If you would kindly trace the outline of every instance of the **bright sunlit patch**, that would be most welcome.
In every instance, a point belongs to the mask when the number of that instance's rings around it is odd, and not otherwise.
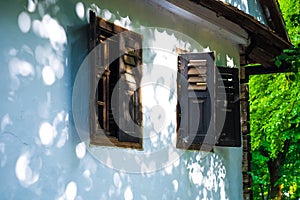
[[[7,156],[5,150],[5,143],[2,143],[1,141],[0,146],[0,166],[2,167],[6,164],[7,160]]]
[[[11,48],[9,51],[9,55],[12,56],[16,56],[18,52],[18,50],[14,48]]]
[[[200,164],[196,162],[191,164],[187,167],[189,170],[189,177],[192,182],[197,185],[201,185],[203,181],[203,175],[204,167],[202,167],[199,165]]]
[[[1,131],[5,131],[4,130],[7,125],[12,125],[13,124],[11,119],[10,118],[9,114],[7,114],[2,118],[1,123]]]
[[[66,43],[66,34],[63,27],[54,19],[49,16],[50,15],[45,15],[43,18],[42,22],[44,26],[45,29],[46,27],[46,38],[47,36],[50,40],[51,44],[55,45],[56,43],[61,44],[62,44]]]
[[[39,136],[42,144],[47,146],[52,144],[54,139],[54,131],[52,125],[47,122],[43,122],[45,123],[42,123],[39,129]]]
[[[81,19],[85,19],[84,18],[85,11],[84,6],[82,2],[78,2],[76,5],[76,8],[75,8],[77,16]]]
[[[107,9],[103,10],[103,18],[107,20],[108,20],[112,17],[112,13],[108,10]]]
[[[31,20],[29,15],[25,12],[21,12],[18,18],[18,24],[20,29],[23,33],[27,33],[30,29],[31,25]]]
[[[82,142],[76,145],[76,154],[79,159],[85,158],[84,157],[86,153],[86,147],[84,142]]]
[[[113,178],[114,185],[119,189],[121,189],[122,185],[121,179],[119,173],[115,172],[117,173],[114,173]]]
[[[125,25],[123,26],[130,29],[131,21],[129,17],[129,16],[124,17],[126,18],[121,18],[122,25],[123,24]]]
[[[164,168],[164,169],[166,173],[170,175],[171,174],[172,174],[173,169],[173,165],[169,165]]]
[[[39,177],[39,176],[38,172],[34,172],[30,166],[30,162],[31,156],[29,152],[26,152],[20,156],[17,161],[15,171],[17,177],[21,184],[25,187],[27,187],[33,184],[38,181]]]
[[[227,55],[226,54],[227,66],[228,67],[233,68],[237,66],[235,65],[234,62],[233,58],[231,58]]]
[[[127,200],[132,200],[133,198],[133,194],[131,188],[128,186],[125,191],[124,194],[124,199]]]
[[[28,4],[27,8],[29,12],[34,12],[36,9],[36,5],[34,1],[35,0],[28,0]]]
[[[63,77],[64,73],[64,66],[62,56],[61,57],[59,51],[54,51],[52,47],[49,45],[42,46],[40,45],[38,46],[37,46],[34,53],[36,58],[37,62],[44,66],[48,66],[51,67],[52,70],[57,79],[61,79]]]
[[[93,186],[93,182],[91,178],[91,174],[90,170],[86,170],[83,172],[83,176],[87,179],[88,183],[89,184],[85,187],[85,191],[90,191],[91,190]]]
[[[59,148],[63,147],[68,139],[68,129],[66,126],[61,132],[58,142],[57,141],[56,147]]]
[[[64,67],[62,61],[55,56],[55,54],[52,54],[53,57],[51,57],[50,64],[52,67],[57,78],[60,79],[63,77],[64,73]]]
[[[65,196],[67,200],[74,200],[77,194],[77,186],[75,182],[72,181],[69,183],[68,184],[65,191]]]
[[[52,85],[55,81],[55,75],[53,69],[49,66],[45,66],[42,71],[42,76],[45,84],[48,85]]]
[[[151,131],[149,135],[151,143],[152,146],[156,148],[158,145],[158,140],[159,138],[158,133],[157,133],[153,131]]]
[[[23,60],[21,60],[17,58],[14,58],[9,61],[10,76],[15,76],[20,75],[25,77],[31,75],[33,76],[35,74],[33,66],[28,62]]]
[[[53,48],[57,50],[58,49],[67,42],[67,39],[65,31],[63,27],[54,19],[49,15],[47,14],[48,15],[44,15],[42,21],[36,20],[33,21],[33,31],[38,35],[43,38],[48,38]]]
[[[20,75],[25,77],[30,76],[28,75],[34,76],[35,72],[33,67],[29,62],[16,58],[12,58],[9,62],[9,70],[11,78],[11,88],[12,90],[16,90],[18,89],[20,85],[20,81],[18,77]]]
[[[174,192],[177,192],[178,190],[178,181],[174,179],[172,182],[174,190]]]

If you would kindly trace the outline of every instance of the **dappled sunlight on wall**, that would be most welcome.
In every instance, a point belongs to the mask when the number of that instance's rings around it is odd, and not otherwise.
[[[31,154],[28,150],[21,155],[20,156],[17,161],[15,170],[17,178],[18,178],[22,186],[27,187],[35,183],[39,180],[39,171],[42,166],[42,163],[41,158],[36,156],[37,155]]]
[[[150,28],[143,24],[149,23],[130,13],[117,12],[103,6],[102,1],[96,4],[90,1],[25,0],[13,9],[7,9],[6,14],[11,14],[6,23],[14,28],[8,29],[8,35],[13,35],[1,49],[0,55],[1,71],[0,75],[4,80],[0,87],[1,91],[0,136],[0,180],[5,181],[5,186],[0,188],[1,199],[19,199],[25,197],[31,199],[147,199],[228,199],[228,177],[229,165],[221,155],[214,153],[200,153],[196,151],[184,151],[176,148],[176,107],[177,99],[176,92],[177,50],[196,52],[215,50],[218,46],[217,58],[219,63],[232,67],[237,67],[237,55],[236,47],[209,32],[203,41],[199,41],[179,32],[165,28],[154,27]],[[88,9],[93,9],[100,16],[117,24],[135,31],[143,35],[143,81],[142,85],[143,101],[143,150],[124,149],[113,147],[101,147],[91,148],[88,142],[79,138],[77,126],[74,122],[74,111],[81,115],[85,132],[88,125],[88,105],[75,105],[78,110],[72,109],[72,100],[73,84],[76,74],[83,72],[79,68],[86,55],[87,31],[77,32],[70,27],[84,27],[88,22]],[[177,20],[181,17],[162,11],[157,13],[162,20],[155,19],[161,26],[168,25],[168,18]],[[90,98],[85,84],[78,88],[77,99]],[[155,9],[148,6],[143,14],[150,19]],[[143,1],[135,1],[132,10],[141,10]],[[215,39],[213,47],[207,45],[209,39]],[[101,155],[100,159],[93,157],[95,153]],[[123,7],[122,1],[115,1]],[[110,0],[103,2],[110,5]],[[206,45],[200,44],[205,40]],[[85,76],[83,79],[89,83]],[[184,25],[189,28],[194,26]],[[224,50],[221,44],[225,44]]]
[[[219,199],[229,199],[225,192],[226,190],[225,185],[226,169],[223,163],[223,159],[218,154],[206,153],[200,153],[194,157],[191,157],[188,162],[187,167],[189,171],[189,177],[191,181],[198,187],[196,188],[203,188],[199,192],[198,199],[212,199],[210,198]]]

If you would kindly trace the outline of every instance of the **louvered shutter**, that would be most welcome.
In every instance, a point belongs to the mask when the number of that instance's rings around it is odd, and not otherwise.
[[[141,76],[142,54],[142,39],[141,35],[133,32],[128,31],[121,34],[120,41],[119,46],[120,44],[121,56],[119,59],[119,78],[122,79],[122,84],[119,85],[119,102],[117,114],[119,126],[123,127],[119,130],[118,137],[119,141],[124,142],[135,142],[140,143],[142,139],[141,136],[141,129],[140,127],[142,119],[141,102],[140,84]]]
[[[239,84],[238,69],[234,68],[216,67],[214,60],[214,53],[188,53],[179,55],[178,60],[178,71],[182,78],[177,78],[178,88],[177,123],[177,147],[182,148],[195,149],[199,149],[204,145],[209,147],[214,145],[223,146],[241,146],[240,119],[239,90]]]
[[[212,145],[215,143],[214,130],[214,126],[215,116],[211,114],[214,113],[214,106],[211,100],[215,98],[214,89],[215,70],[214,53],[185,53],[178,56],[178,73],[179,75],[177,79],[178,83],[178,89],[177,122],[177,147],[181,148],[200,149],[201,144]]]
[[[233,68],[217,67],[220,75],[217,82],[217,108],[219,112],[225,112],[225,121],[223,125],[223,128],[219,137],[218,146],[233,146],[237,147],[241,146],[241,142],[240,119],[240,112],[239,89],[239,85],[238,68]],[[221,123],[222,121],[218,119],[218,114],[217,116],[217,123]],[[224,93],[226,94],[221,94]]]

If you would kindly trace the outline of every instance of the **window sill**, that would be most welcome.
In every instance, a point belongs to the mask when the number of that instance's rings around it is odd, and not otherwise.
[[[90,145],[94,145],[98,147],[101,146],[118,147],[124,148],[128,148],[140,150],[143,150],[142,143],[143,142],[138,143],[130,142],[119,142],[117,138],[104,135],[100,135],[96,134],[98,135],[91,135],[90,138]]]

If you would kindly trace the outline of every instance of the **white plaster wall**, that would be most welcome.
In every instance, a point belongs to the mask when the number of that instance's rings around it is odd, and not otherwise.
[[[68,0],[68,1],[49,0],[43,1],[17,0],[12,3],[1,2],[0,35],[2,39],[0,53],[0,92],[0,176],[1,184],[0,193],[1,199],[84,199],[242,199],[241,148],[217,148],[214,153],[191,151],[184,151],[174,148],[175,128],[175,114],[176,96],[169,92],[174,90],[175,80],[168,76],[176,72],[176,59],[175,48],[178,47],[192,51],[217,51],[217,65],[238,67],[239,63],[238,46],[199,23],[190,23],[182,16],[178,16],[148,1],[146,5],[141,1],[101,1],[97,2]],[[150,47],[143,50],[143,74],[153,80],[153,85],[144,80],[144,121],[144,151],[128,150],[110,147],[100,147],[89,149],[104,155],[105,161],[96,158],[86,149],[87,145],[81,141],[77,133],[88,130],[88,72],[82,64],[87,55],[87,14],[90,7],[99,15],[144,35],[143,47]],[[167,107],[165,124],[155,124],[146,111],[157,104]],[[128,165],[140,171],[135,173],[124,170]],[[150,159],[138,160],[156,153],[157,157]],[[120,160],[115,159],[112,155],[122,155]],[[82,83],[73,88],[75,81]],[[79,121],[73,118],[79,115]],[[135,157],[127,157],[128,153]],[[167,81],[161,84],[160,80]]]

